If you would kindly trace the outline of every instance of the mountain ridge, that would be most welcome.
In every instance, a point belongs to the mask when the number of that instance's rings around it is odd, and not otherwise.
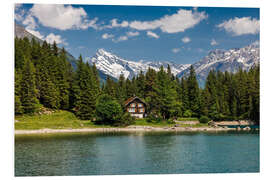
[[[207,56],[198,61],[191,65],[194,67],[200,86],[201,84],[201,87],[204,83],[210,70],[215,69],[213,70],[224,72],[226,71],[234,73],[240,68],[244,70],[248,70],[252,67],[257,64],[259,64],[260,58],[260,54],[259,43],[255,42],[251,44],[241,48],[233,48],[228,50],[224,50],[218,49],[210,51]],[[187,74],[188,74],[188,70],[184,70],[177,75],[178,78],[181,78]]]
[[[183,70],[189,67],[191,65],[189,64],[178,64],[168,61],[147,61],[143,60],[137,61],[127,60],[107,51],[104,49],[98,49],[95,55],[91,58],[87,58],[86,61],[87,61],[91,64],[95,63],[96,67],[104,73],[109,75],[115,78],[119,78],[120,75],[123,74],[125,78],[129,78],[130,79],[137,75],[142,71],[144,74],[148,69],[149,67],[157,71],[162,66],[167,67],[167,65],[170,65],[172,73],[172,74],[176,75]]]
[[[242,48],[232,48],[228,50],[220,49],[216,49],[209,51],[208,55],[204,57],[198,61],[192,64],[177,64],[169,61],[146,61],[142,60],[135,62],[137,61],[128,60],[109,52],[104,49],[98,49],[96,53],[92,58],[89,57],[85,59],[91,64],[95,63],[95,64],[100,71],[117,79],[122,73],[126,79],[127,78],[131,79],[132,77],[137,76],[141,70],[144,74],[149,67],[157,71],[161,65],[166,68],[169,63],[172,72],[176,77],[181,78],[185,76],[189,73],[189,69],[190,65],[194,67],[197,77],[200,86],[203,86],[209,72],[212,69],[223,72],[227,71],[235,73],[240,67],[244,70],[248,70],[255,65],[259,63],[260,59],[259,48],[259,42],[257,41]]]

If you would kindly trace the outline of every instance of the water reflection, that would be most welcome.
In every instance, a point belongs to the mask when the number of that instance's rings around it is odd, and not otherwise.
[[[16,136],[15,141],[15,176],[68,175],[89,175],[118,174],[145,174],[190,173],[237,172],[259,172],[259,137],[258,133],[193,133],[178,133],[174,132],[152,133],[140,133],[86,133],[31,136]]]

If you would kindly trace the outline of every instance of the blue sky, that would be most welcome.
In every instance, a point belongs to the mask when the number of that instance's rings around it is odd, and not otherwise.
[[[136,61],[142,60],[147,60],[172,61],[179,64],[193,63],[207,55],[210,50],[217,49],[224,49],[237,48],[245,46],[259,40],[259,25],[260,21],[258,8],[239,8],[189,7],[125,6],[81,5],[63,5],[17,4],[15,7],[15,19],[16,23],[23,25],[26,29],[38,37],[51,43],[55,40],[60,46],[64,46],[76,59],[81,53],[83,57],[92,57],[99,48],[103,48],[124,58]]]

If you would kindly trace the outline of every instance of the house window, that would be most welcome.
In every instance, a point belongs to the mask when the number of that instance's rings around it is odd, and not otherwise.
[[[129,112],[135,112],[135,108],[129,108]]]
[[[139,112],[144,112],[144,108],[139,108]]]
[[[136,105],[137,104],[133,103],[129,106],[131,107],[135,107]]]
[[[142,107],[144,106],[140,103],[139,102],[138,107]]]

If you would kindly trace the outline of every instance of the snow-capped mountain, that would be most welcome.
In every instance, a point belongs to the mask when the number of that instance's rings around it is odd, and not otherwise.
[[[248,70],[254,65],[259,63],[260,59],[259,42],[255,42],[250,45],[247,46],[242,48],[237,48],[226,50],[221,50],[217,49],[217,50],[210,51],[208,55],[199,61],[193,64],[192,64],[195,70],[200,85],[203,85],[206,79],[208,74],[211,69],[218,71],[218,70],[224,72],[226,71],[235,73],[239,68],[239,67],[243,69],[244,70]],[[183,76],[188,73],[188,69],[186,69],[177,74],[177,77],[181,78]]]
[[[147,61],[141,60],[138,62],[133,61],[124,59],[111,53],[106,51],[103,49],[98,49],[97,53],[92,58],[88,58],[85,60],[91,63],[89,64],[91,64],[95,63],[96,67],[105,74],[106,74],[115,78],[119,78],[120,75],[123,74],[125,78],[129,78],[130,79],[135,76],[139,74],[141,70],[144,74],[148,69],[149,67],[158,71],[161,66],[164,66],[164,68],[167,68],[168,63],[169,64],[171,68],[172,73],[175,75],[186,69],[191,65],[189,64],[177,64],[170,62],[166,61],[160,62],[162,61]]]

